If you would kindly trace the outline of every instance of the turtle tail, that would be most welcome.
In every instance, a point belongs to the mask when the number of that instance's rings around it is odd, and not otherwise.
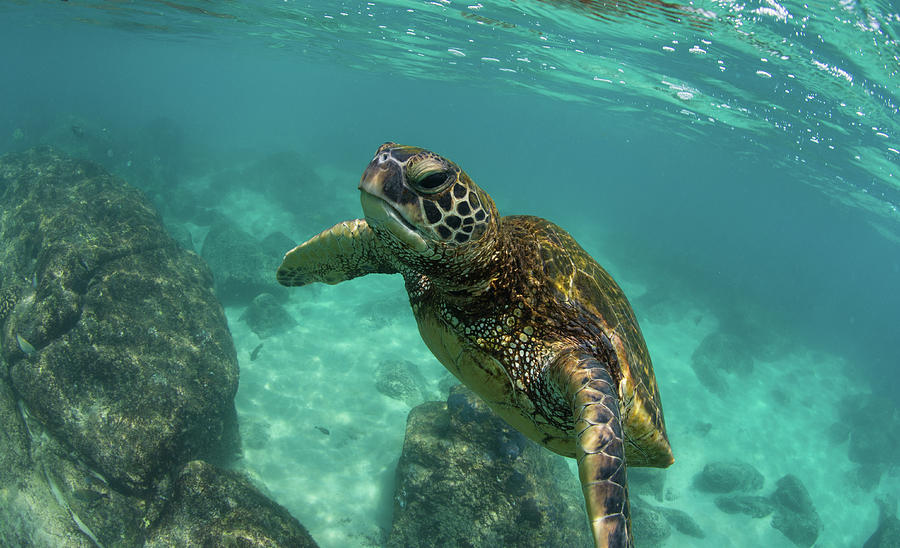
[[[617,394],[613,380],[604,364],[592,358],[584,356],[571,356],[558,371],[560,384],[572,406],[576,441],[576,456],[581,484],[594,541],[597,548],[632,548],[634,543],[632,534],[626,475],[624,439]]]

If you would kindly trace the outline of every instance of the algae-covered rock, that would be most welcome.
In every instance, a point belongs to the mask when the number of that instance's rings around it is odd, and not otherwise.
[[[94,164],[68,159],[45,147],[4,157],[0,165],[0,280],[29,280],[2,329],[2,353],[12,386],[38,420],[98,467],[105,476],[131,489],[145,489],[169,467],[194,458],[212,456],[237,447],[233,401],[239,373],[235,353],[222,310],[211,289],[212,281],[206,265],[195,255],[183,251],[169,237],[152,207],[141,195]],[[34,348],[33,352],[22,351],[22,340]]]
[[[662,502],[664,498],[664,491],[666,471],[662,469],[634,467],[628,471],[628,482],[629,492],[634,495],[652,496],[658,501]]]
[[[728,493],[734,491],[747,491],[758,490],[763,486],[764,478],[752,465],[742,462],[714,462],[706,464],[704,469],[694,477],[694,486],[701,491],[713,493]]]
[[[774,505],[768,497],[749,495],[733,495],[715,498],[715,504],[720,510],[727,513],[734,514],[740,513],[748,515],[754,518],[761,518],[770,515],[774,509]]]
[[[770,498],[776,509],[771,524],[799,547],[808,547],[814,545],[822,526],[821,521],[808,492],[800,479],[788,473],[777,482],[775,490]]]
[[[284,250],[274,256],[266,254],[262,249],[258,240],[230,221],[221,220],[212,225],[203,243],[201,254],[208,263],[215,279],[216,294],[224,305],[246,305],[260,293],[269,293],[284,300],[287,296],[286,288],[277,284],[273,273],[283,257]]]
[[[659,547],[671,534],[672,527],[662,512],[657,508],[645,503],[638,497],[633,497],[631,501],[631,516],[636,546]]]
[[[379,364],[375,371],[375,387],[381,393],[387,396],[404,402],[411,407],[421,403],[425,398],[425,380],[415,363],[405,360],[385,360]]]
[[[280,261],[283,256],[297,245],[297,242],[282,232],[278,231],[271,233],[260,241],[260,248],[266,256],[273,258]]]
[[[897,508],[896,500],[891,498],[877,500],[876,502],[879,507],[879,523],[877,529],[866,541],[863,548],[900,548],[900,520],[896,516]]]
[[[409,416],[402,455],[398,464],[394,503],[394,516],[388,546],[419,547],[472,546],[549,546],[586,547],[592,545],[577,480],[569,471],[564,460],[528,440],[507,425],[468,389],[458,386],[452,390],[448,402],[427,402],[412,409]]]
[[[239,446],[233,400],[238,373],[234,347],[206,265],[199,257],[180,248],[166,233],[156,213],[143,196],[93,163],[70,159],[47,147],[0,157],[0,359],[0,524],[0,546],[140,546],[159,532],[154,527],[197,506],[196,490],[182,489],[178,474],[188,461],[200,459],[221,463],[232,459]],[[189,545],[229,545],[249,545],[243,538],[263,539],[264,527],[275,527],[259,545],[276,545],[283,532],[297,529],[284,518],[284,510],[246,494],[238,480],[209,464],[197,464],[210,481],[201,489],[210,495],[210,504],[224,500],[230,511],[190,515],[209,518],[223,535],[194,536],[184,520],[170,530]],[[230,535],[239,528],[251,536]]]
[[[869,491],[874,490],[881,480],[882,475],[896,465],[896,447],[900,446],[900,415],[897,411],[896,400],[872,394],[844,398],[840,405],[847,411],[842,414],[842,423],[847,430],[845,439],[850,438],[847,447],[849,459],[858,465],[854,473],[856,482],[862,489]]]
[[[705,538],[705,534],[703,530],[690,515],[686,512],[677,508],[659,507],[654,508],[661,513],[673,527],[681,533],[696,538]]]
[[[0,418],[4,427],[0,430],[0,539],[0,546],[30,546],[91,547],[122,542],[131,546],[141,541],[140,522],[142,501],[111,489],[105,478],[71,453],[69,449],[44,429],[4,380],[0,385]]]
[[[145,546],[149,548],[176,546],[276,546],[303,548],[314,548],[316,544],[303,526],[284,509],[271,501],[251,484],[246,478],[235,472],[222,470],[201,461],[194,461],[187,464],[180,472],[173,485],[173,502],[166,507],[150,534]]]
[[[193,242],[193,237],[187,227],[182,224],[172,223],[167,223],[166,228],[171,236],[180,247],[188,251],[196,252]]]
[[[725,372],[734,372],[742,375],[752,372],[754,363],[753,359],[749,354],[747,345],[738,337],[728,332],[718,331],[706,336],[691,356],[691,363],[696,375],[703,385],[712,392],[722,396],[727,389],[727,382]]]
[[[294,327],[297,323],[278,301],[274,296],[268,293],[263,293],[255,297],[239,319],[246,322],[252,331],[262,339],[272,336]]]

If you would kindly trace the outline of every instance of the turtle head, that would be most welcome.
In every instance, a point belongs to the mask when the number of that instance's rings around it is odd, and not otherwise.
[[[456,257],[464,259],[483,254],[497,228],[498,217],[495,205],[489,196],[482,190],[454,163],[434,153],[421,148],[386,143],[381,146],[363,174],[359,185],[362,205],[367,220],[382,241],[396,251],[401,261],[406,259],[421,263],[421,257],[443,261]]]

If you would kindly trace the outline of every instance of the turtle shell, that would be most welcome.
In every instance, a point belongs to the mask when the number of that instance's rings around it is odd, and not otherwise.
[[[632,309],[623,291],[608,273],[564,230],[553,223],[537,217],[517,217],[515,223],[532,236],[539,249],[540,260],[545,276],[555,289],[559,300],[587,312],[613,346],[618,363],[609,365],[611,375],[618,384],[618,393],[626,440],[626,458],[629,465],[664,467],[673,463],[672,451],[667,437],[660,396],[648,349]]]

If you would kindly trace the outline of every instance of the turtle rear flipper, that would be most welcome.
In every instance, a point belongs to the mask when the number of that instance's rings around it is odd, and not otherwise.
[[[334,284],[370,273],[396,273],[397,270],[383,252],[374,232],[364,219],[356,219],[341,222],[313,237],[286,253],[283,261],[276,273],[278,282],[286,286],[300,286],[315,282]]]
[[[605,365],[586,355],[572,354],[562,360],[557,371],[558,385],[571,403],[573,412],[577,464],[588,516],[596,548],[622,548],[634,546],[631,527],[630,512],[627,491],[624,439],[617,394],[614,383]]]

